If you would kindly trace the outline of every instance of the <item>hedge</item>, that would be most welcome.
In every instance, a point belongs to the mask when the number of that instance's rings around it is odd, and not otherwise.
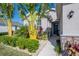
[[[5,35],[9,34],[7,33],[9,32],[2,32],[1,31],[0,36]]]

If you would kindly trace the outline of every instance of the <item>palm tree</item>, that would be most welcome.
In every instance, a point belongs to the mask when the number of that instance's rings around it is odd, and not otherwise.
[[[34,9],[35,5],[34,7],[35,4],[20,4],[21,8],[20,9],[20,15],[22,19],[26,19],[27,17],[25,11],[26,13],[28,8],[30,15],[29,13],[29,15],[28,19],[29,25],[28,29],[29,31],[29,35],[31,39],[36,39],[36,28],[34,26],[34,22],[36,17],[36,13],[33,12],[35,12]],[[26,10],[26,5],[28,7]]]
[[[26,18],[27,17],[25,13],[23,12],[26,12],[28,10],[29,12],[28,23],[29,21],[29,29],[28,27],[29,31],[30,37],[32,39],[36,39],[37,35],[37,33],[34,23],[39,15],[40,17],[38,18],[44,17],[47,10],[49,9],[48,4],[39,4],[39,9],[36,13],[35,6],[36,8],[36,4],[32,3],[34,4],[31,3],[27,3],[29,4],[19,4],[23,7],[24,5],[27,6],[27,9],[26,11],[26,8],[22,8],[20,10],[20,14],[22,18]]]
[[[13,4],[9,3],[3,3],[5,4],[0,4],[0,8],[1,7],[4,18],[5,18],[6,15],[7,17],[8,21],[7,19],[8,31],[8,35],[11,36],[12,36],[12,21],[11,21],[13,13]]]

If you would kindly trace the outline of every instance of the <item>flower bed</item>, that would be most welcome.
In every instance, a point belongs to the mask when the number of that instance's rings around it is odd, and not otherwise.
[[[19,47],[21,49],[28,49],[28,51],[32,53],[37,52],[35,51],[39,48],[39,44],[38,40],[29,39],[29,38],[18,37],[14,37],[4,36],[0,36],[0,44],[2,42],[4,44],[14,47]]]

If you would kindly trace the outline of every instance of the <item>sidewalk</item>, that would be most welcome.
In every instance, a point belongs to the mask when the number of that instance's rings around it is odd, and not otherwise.
[[[56,56],[57,55],[55,51],[54,50],[55,47],[54,46],[55,43],[56,45],[55,38],[50,38],[52,39],[48,40],[47,44],[45,45],[38,55],[39,56]]]

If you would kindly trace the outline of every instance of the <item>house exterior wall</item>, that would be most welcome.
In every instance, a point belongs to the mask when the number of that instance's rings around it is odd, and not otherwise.
[[[74,42],[78,42],[79,43],[79,26],[78,25],[79,25],[79,4],[76,4],[74,3],[74,4],[58,4],[59,6],[57,6],[57,18],[60,20],[60,40],[61,40],[61,47],[62,47],[62,50],[64,49],[65,44],[68,41],[72,42],[74,40]],[[68,15],[69,15],[70,11],[74,11],[73,16],[69,20]],[[59,11],[58,11],[58,8],[59,8]],[[60,7],[60,8],[59,7]]]
[[[52,10],[50,11],[46,14],[50,17],[51,21],[52,22],[57,21],[57,17],[56,10]]]
[[[8,29],[7,31],[8,27],[6,26],[0,26],[0,33],[3,32],[8,32]]]
[[[59,21],[59,33],[61,36],[62,32],[62,26],[63,28],[62,21],[62,4],[61,3],[57,3],[56,6],[57,20]]]
[[[63,31],[62,35],[67,36],[79,36],[79,25],[78,27],[79,23],[79,4],[70,4],[66,5],[63,5],[62,9],[63,7],[63,12],[62,10],[63,14],[62,12],[63,16],[62,18],[63,20]],[[67,17],[70,11],[74,11],[74,13],[72,17],[73,18],[68,19],[68,17]]]
[[[43,29],[43,31],[47,31],[45,30],[50,29],[48,31],[50,32],[50,36],[52,36],[54,33],[54,28],[53,30],[54,27],[52,23],[56,21],[57,21],[57,19],[56,10],[51,10],[47,12],[47,16],[51,17],[49,19],[44,17],[42,18],[41,19],[41,25]]]
[[[0,26],[0,33],[4,32],[8,32],[8,27],[6,26]],[[13,26],[12,25],[12,30],[15,31],[15,27]]]
[[[47,28],[51,28],[51,24],[48,20],[47,18],[41,18],[41,25],[43,29],[43,31],[46,31]]]

